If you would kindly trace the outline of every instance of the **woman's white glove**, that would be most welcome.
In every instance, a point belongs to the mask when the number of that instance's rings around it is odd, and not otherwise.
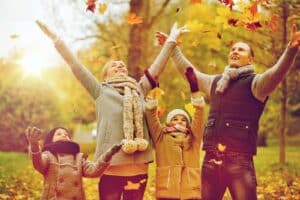
[[[174,42],[176,43],[178,38],[180,38],[178,37],[184,33],[189,32],[189,31],[186,26],[186,25],[182,27],[178,27],[180,28],[176,27],[178,26],[177,22],[175,22],[172,27],[171,30],[169,37],[167,38],[167,42]]]

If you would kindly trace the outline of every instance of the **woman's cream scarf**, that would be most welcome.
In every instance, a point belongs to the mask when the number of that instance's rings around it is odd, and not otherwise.
[[[148,145],[148,141],[144,139],[143,126],[143,113],[142,106],[138,92],[138,86],[136,80],[128,76],[124,77],[107,79],[106,82],[107,83],[115,88],[120,94],[124,95],[123,106],[123,130],[125,138],[122,142],[123,143],[122,148],[124,152],[129,154],[133,153],[138,150],[139,151],[143,151],[147,149]]]

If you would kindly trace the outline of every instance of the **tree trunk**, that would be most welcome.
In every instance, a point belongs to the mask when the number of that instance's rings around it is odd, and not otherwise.
[[[127,63],[129,71],[130,76],[131,76],[137,80],[141,77],[142,73],[141,65],[145,64],[144,61],[146,58],[145,52],[148,34],[147,32],[147,28],[145,23],[140,23],[142,24],[137,24],[132,26],[129,32],[129,41],[128,58]],[[141,16],[143,11],[143,7],[144,5],[142,0],[131,0],[130,5],[130,11],[131,13],[135,13],[139,16]]]
[[[283,82],[282,80],[281,91],[281,100],[280,125],[279,144],[280,149],[279,156],[279,160],[280,164],[284,164],[285,162],[285,143],[286,123],[286,119],[287,99],[287,78],[284,78]],[[286,27],[288,15],[288,6],[286,2],[284,1],[283,0],[282,15],[282,25],[283,29],[282,42],[282,50],[283,48],[283,51],[287,41],[287,27]]]

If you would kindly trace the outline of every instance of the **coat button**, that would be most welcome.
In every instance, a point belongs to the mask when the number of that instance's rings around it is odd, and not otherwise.
[[[244,127],[247,129],[250,127],[247,125]]]
[[[75,185],[77,187],[79,184],[76,180],[74,183],[74,187]]]
[[[227,122],[226,125],[228,128],[230,124]]]
[[[64,181],[64,179],[63,178],[59,178],[59,183],[65,182]]]

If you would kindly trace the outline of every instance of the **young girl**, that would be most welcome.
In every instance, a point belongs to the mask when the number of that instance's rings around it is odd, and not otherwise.
[[[198,91],[197,81],[191,81],[191,76],[195,78],[191,67],[186,74],[191,86],[192,94],[192,103],[195,109],[195,114],[193,118],[192,123],[188,115],[184,110],[176,109],[168,113],[166,120],[166,126],[162,126],[157,115],[157,100],[148,100],[146,107],[146,115],[151,135],[155,146],[156,158],[156,163],[157,167],[156,172],[156,197],[159,199],[201,199],[201,185],[200,162],[200,145],[203,133],[203,112],[204,102],[203,98]]]
[[[28,127],[26,130],[26,135],[29,142],[29,149],[32,156],[33,167],[44,176],[44,187],[41,199],[45,200],[52,199],[71,199],[84,200],[85,196],[82,181],[82,177],[97,177],[101,175],[105,169],[109,166],[109,162],[114,154],[118,152],[122,145],[114,145],[94,163],[87,160],[83,153],[80,153],[79,145],[70,139],[68,130],[62,127],[57,127],[51,130],[46,136],[44,142],[44,146],[42,150],[40,149],[39,142],[42,134],[41,130],[35,127]]]

